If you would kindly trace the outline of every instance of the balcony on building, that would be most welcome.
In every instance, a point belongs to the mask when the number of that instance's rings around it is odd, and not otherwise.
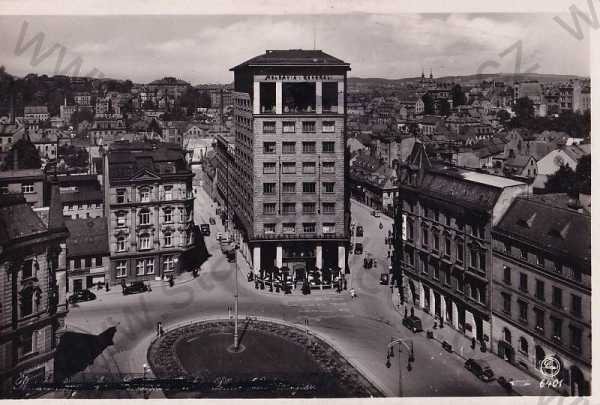
[[[258,82],[254,84],[258,86],[258,101],[259,105],[258,110],[254,113],[263,114],[281,114],[285,115],[302,114],[338,114],[343,113],[343,109],[340,104],[344,103],[341,99],[337,81],[329,82],[288,82],[284,81],[279,83],[271,82]]]

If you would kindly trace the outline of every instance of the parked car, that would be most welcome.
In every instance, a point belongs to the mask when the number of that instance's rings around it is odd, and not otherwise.
[[[389,274],[385,273],[381,273],[380,276],[380,284],[383,285],[388,285],[389,283]]]
[[[361,255],[363,252],[363,244],[361,243],[356,243],[354,247],[354,254],[357,255]]]
[[[218,232],[217,235],[216,239],[218,240],[216,241],[221,241],[223,237],[223,236],[221,232]]]
[[[214,217],[210,217],[209,220],[209,224],[211,225],[215,225],[216,223],[216,219],[215,221]]]
[[[69,303],[73,304],[79,302],[86,301],[90,301],[96,299],[96,295],[90,291],[86,289],[84,290],[79,290],[74,292],[68,299]]]
[[[209,224],[201,224],[200,226],[200,230],[203,236],[210,236],[210,228]]]
[[[140,282],[134,282],[128,286],[124,287],[123,290],[123,294],[126,295],[140,293],[148,291],[148,287],[144,282],[138,281]]]
[[[471,372],[480,379],[485,382],[492,381],[494,377],[494,373],[487,362],[483,360],[477,360],[470,358],[465,362],[464,367]]]
[[[364,259],[363,262],[363,266],[365,269],[369,269],[373,267],[374,263],[374,260],[372,256],[368,253]]]
[[[381,217],[380,216],[380,212],[376,210],[375,210],[373,211],[372,212],[372,216],[376,217],[377,218]]]
[[[363,227],[359,225],[359,226],[356,227],[356,236],[358,237],[362,237],[364,232]]]
[[[403,318],[402,324],[406,327],[411,330],[415,333],[421,332],[423,331],[421,319],[418,317],[413,315],[404,319]]]

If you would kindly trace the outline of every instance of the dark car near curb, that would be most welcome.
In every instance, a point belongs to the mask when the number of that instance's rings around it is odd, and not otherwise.
[[[201,224],[200,227],[201,234],[204,236],[210,236],[210,228],[209,224]]]
[[[363,227],[359,225],[359,226],[356,227],[356,237],[363,237],[363,233],[364,233]]]
[[[361,243],[356,243],[354,247],[354,254],[357,255],[361,255],[363,252],[363,244]]]
[[[404,319],[403,318],[402,324],[406,327],[411,330],[415,333],[421,332],[423,331],[421,319],[418,317],[413,315]]]
[[[483,360],[477,360],[470,358],[465,362],[464,367],[472,373],[477,377],[483,381],[486,382],[492,381],[494,377],[494,373],[487,362]]]
[[[140,293],[148,291],[148,287],[145,283],[141,282],[135,282],[130,285],[123,288],[123,294],[126,295]]]
[[[86,289],[87,290],[79,290],[75,292],[68,299],[69,303],[73,304],[79,302],[90,301],[96,299],[96,295],[90,291]]]

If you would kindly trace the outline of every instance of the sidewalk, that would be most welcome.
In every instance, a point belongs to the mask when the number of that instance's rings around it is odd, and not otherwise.
[[[421,319],[424,332],[423,338],[426,331],[432,331],[434,336],[432,340],[437,344],[441,344],[445,341],[452,345],[453,354],[460,357],[465,360],[469,358],[477,360],[485,360],[490,366],[494,372],[496,378],[502,376],[508,379],[513,378],[513,390],[517,395],[528,396],[557,396],[561,394],[549,388],[540,388],[538,380],[524,371],[514,366],[490,351],[489,342],[485,352],[480,351],[480,345],[478,342],[473,350],[471,347],[471,340],[461,333],[444,323],[443,329],[439,327],[439,321],[435,320],[431,315],[421,309],[408,304],[400,305],[400,299],[399,295],[396,291],[392,296],[392,304],[395,310],[404,316],[404,309],[406,306],[408,313],[413,307],[415,315]],[[434,330],[434,323],[438,323],[438,327]]]

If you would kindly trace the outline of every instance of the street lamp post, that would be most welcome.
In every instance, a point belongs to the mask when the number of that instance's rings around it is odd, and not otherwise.
[[[412,340],[408,339],[400,338],[392,338],[390,343],[387,346],[387,354],[386,367],[390,368],[391,366],[390,357],[394,357],[393,347],[398,344],[399,376],[399,386],[398,384],[399,397],[402,397],[402,370],[401,359],[400,355],[401,351],[400,349],[402,345],[409,351],[408,364],[408,371],[412,370],[411,362],[412,364],[414,361],[414,355],[413,344]]]
[[[234,249],[235,268],[234,287],[234,319],[235,317],[234,324],[234,350],[237,351],[239,346],[238,335],[238,272],[237,251],[238,247],[237,242]]]

